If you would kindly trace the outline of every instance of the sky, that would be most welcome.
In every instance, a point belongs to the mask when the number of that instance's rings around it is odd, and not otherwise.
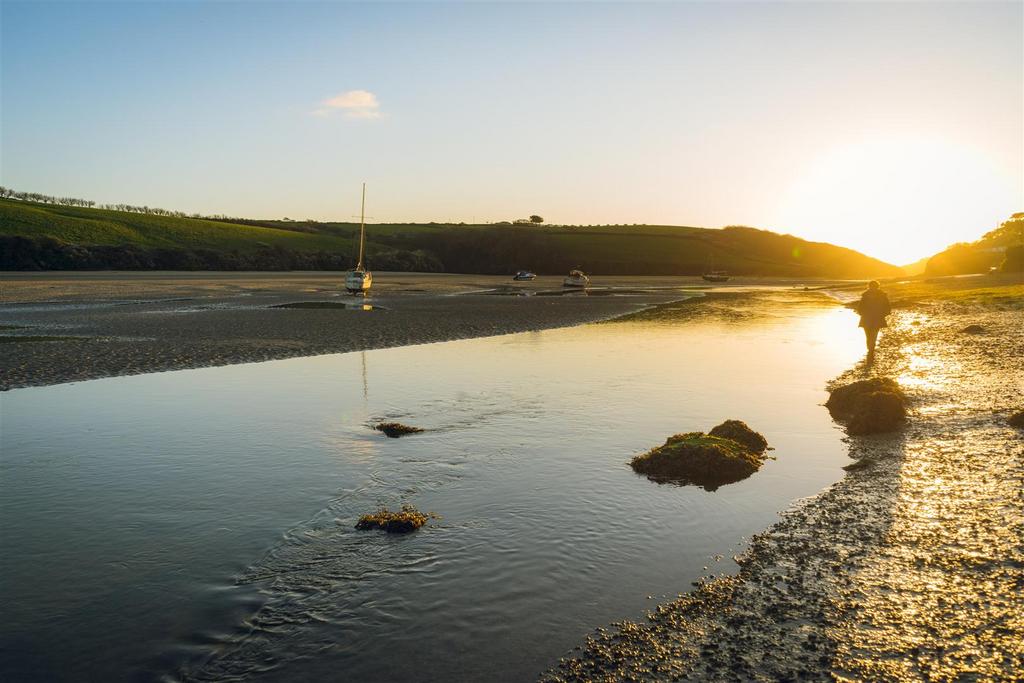
[[[243,217],[350,220],[359,213],[360,184],[366,181],[369,222],[510,220],[537,214],[557,224],[645,223],[715,227],[744,224],[840,244],[900,265],[934,253],[951,243],[975,239],[1024,207],[1024,3],[733,3],[433,3],[193,2],[1,2],[0,16],[0,184],[19,190]]]

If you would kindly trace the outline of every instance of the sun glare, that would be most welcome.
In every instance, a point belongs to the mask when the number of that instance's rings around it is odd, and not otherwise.
[[[938,140],[879,138],[835,148],[821,157],[797,179],[780,203],[780,221],[776,227],[807,238],[842,245],[895,264],[906,264],[939,251],[955,241],[972,241],[1022,207],[1021,191],[1009,174],[1000,171],[991,160],[975,149]]]

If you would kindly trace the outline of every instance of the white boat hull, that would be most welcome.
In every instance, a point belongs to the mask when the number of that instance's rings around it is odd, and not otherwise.
[[[355,294],[368,292],[372,285],[372,273],[368,271],[347,271],[345,279],[345,286],[348,292]]]

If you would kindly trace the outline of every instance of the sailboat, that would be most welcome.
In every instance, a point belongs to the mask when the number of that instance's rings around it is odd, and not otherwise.
[[[710,282],[726,282],[730,280],[730,276],[726,270],[716,270],[714,264],[714,257],[712,256],[709,261],[710,265],[704,272],[702,275],[703,280]]]
[[[364,182],[362,188],[362,196],[360,238],[359,243],[358,261],[354,269],[347,272],[345,278],[345,286],[348,291],[353,294],[366,293],[370,288],[372,284],[372,273],[364,268],[365,232],[365,207],[366,185]]]

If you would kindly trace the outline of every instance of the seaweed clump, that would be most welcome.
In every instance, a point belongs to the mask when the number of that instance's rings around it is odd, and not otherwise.
[[[355,528],[360,530],[375,529],[382,529],[390,533],[406,533],[414,531],[425,525],[428,520],[428,515],[421,512],[411,505],[403,505],[399,511],[391,511],[384,507],[380,508],[376,513],[360,516]]]
[[[719,486],[746,479],[760,468],[765,458],[762,451],[756,452],[745,445],[731,438],[697,432],[690,432],[669,437],[663,445],[634,457],[630,464],[634,471],[645,475],[653,481],[698,485],[710,491],[716,490]]]
[[[1024,429],[1024,410],[1015,413],[1008,418],[1008,424],[1013,427]]]
[[[745,422],[738,420],[728,420],[710,430],[709,435],[733,440],[756,454],[762,454],[768,449],[768,443],[764,436],[750,428]]]
[[[872,378],[858,381],[833,389],[826,405],[833,419],[846,422],[846,432],[851,435],[860,435],[889,432],[899,429],[906,420],[906,396],[894,380],[887,378]]]
[[[425,431],[424,429],[395,422],[387,422],[375,425],[374,429],[383,433],[390,438],[398,438],[402,436],[415,433],[419,433]]]

